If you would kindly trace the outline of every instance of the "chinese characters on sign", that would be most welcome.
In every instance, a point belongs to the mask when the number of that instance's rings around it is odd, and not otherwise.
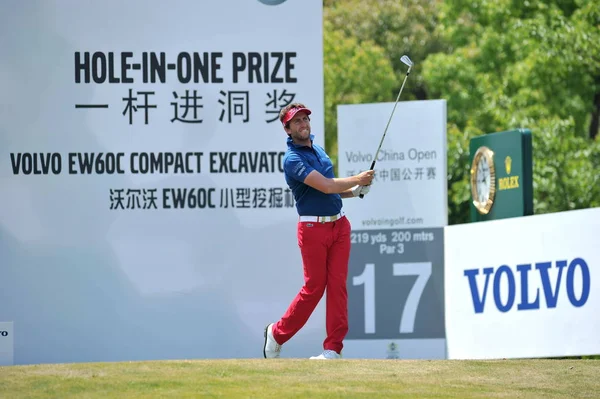
[[[283,173],[283,163],[284,151],[213,151],[209,152],[190,151],[186,152],[120,152],[10,153],[12,172],[16,175],[120,175],[124,174],[139,175],[156,174],[167,175],[236,174],[243,175],[272,174]],[[110,210],[133,209],[236,208],[261,209],[289,208],[295,205],[292,193],[288,188],[274,187],[240,187],[234,188],[114,188],[109,190]]]
[[[238,121],[245,123],[250,122],[250,91],[226,91],[220,90],[217,103],[220,104],[220,113],[216,119],[220,122],[231,123]],[[203,96],[198,95],[198,90],[187,90],[180,93],[173,91],[172,96],[174,101],[170,102],[173,113],[170,122],[191,123],[202,123],[202,109],[204,105]],[[121,99],[125,104],[121,114],[127,117],[128,124],[133,125],[135,120],[134,115],[139,112],[144,124],[148,125],[150,121],[150,110],[160,107],[152,98],[156,95],[155,91],[134,91],[128,88],[128,94]],[[278,119],[280,109],[294,101],[296,94],[283,90],[274,90],[266,93],[265,114],[265,123],[272,123]],[[80,109],[91,108],[109,108],[109,104],[76,104],[76,108]]]
[[[168,119],[171,123],[198,124],[210,122],[249,124],[257,116],[256,109],[262,113],[259,123],[272,123],[278,120],[280,110],[296,100],[296,91],[289,89],[298,82],[296,75],[296,52],[181,52],[174,54],[163,52],[138,52],[128,51],[112,52],[92,51],[78,52],[74,53],[74,82],[78,85],[122,84],[125,88],[120,98],[99,103],[75,104],[75,109],[102,109],[117,108],[128,125],[149,125],[159,113],[157,109],[170,108]],[[71,174],[220,174],[259,174],[282,173],[283,151],[191,151],[186,153],[181,152],[85,153],[68,153],[65,158],[60,154],[39,154],[49,167],[43,173],[59,174],[64,170]],[[109,209],[116,210],[241,208],[254,209],[290,208],[294,206],[293,196],[289,188],[243,187],[246,183],[228,183],[237,188],[128,188],[116,187],[109,190]],[[13,161],[13,173],[37,173],[37,154],[15,154]],[[159,84],[176,83],[185,87],[161,90]],[[286,89],[281,87],[272,88],[268,84],[289,85]],[[264,86],[249,89],[248,84]],[[256,180],[255,185],[264,185]],[[229,63],[222,62],[229,57]]]
[[[399,181],[422,180],[436,180],[436,167],[408,167],[406,168],[399,168],[381,169],[375,170],[374,181]],[[361,172],[360,171],[348,170],[347,172],[347,176],[352,176]]]
[[[227,82],[223,77],[222,64],[223,53],[219,52],[190,53],[184,52],[178,53],[175,62],[168,63],[166,52],[141,52],[141,63],[131,60],[140,54],[126,52],[75,52],[75,84],[125,84],[144,83],[158,84],[173,80],[181,84],[194,85],[192,89],[170,92],[172,112],[171,123],[202,123],[205,118],[214,118],[223,123],[250,122],[250,106],[256,101],[260,101],[264,111],[266,123],[272,123],[278,119],[279,110],[295,100],[296,94],[284,89],[275,89],[263,92],[261,100],[251,99],[249,90],[228,90],[222,86],[227,83],[252,83],[257,84],[280,83],[293,84],[298,82],[294,75],[296,52],[243,53],[234,51],[231,55],[232,66],[231,73],[231,80]],[[133,125],[138,114],[144,125],[149,125],[151,112],[163,104],[162,94],[152,90],[140,90],[129,87],[126,95],[120,99],[124,102],[121,114],[127,118],[128,124]],[[219,104],[219,115],[204,115],[204,106],[208,101]],[[111,105],[106,104],[75,104],[75,109],[108,109]],[[216,87],[199,86],[206,83],[221,85]]]
[[[237,208],[258,209],[289,208],[295,205],[292,193],[288,188],[275,187],[271,188],[255,188],[246,187],[242,188],[164,188],[160,190],[155,188],[149,189],[128,189],[122,188],[109,190],[110,210],[159,209],[189,209],[222,208]]]

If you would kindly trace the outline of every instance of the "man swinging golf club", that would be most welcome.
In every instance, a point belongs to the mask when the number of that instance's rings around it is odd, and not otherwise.
[[[309,116],[312,112],[301,103],[292,103],[281,110],[279,118],[288,136],[287,143],[288,148],[283,160],[285,179],[294,196],[298,213],[297,236],[303,262],[304,284],[280,320],[265,327],[263,353],[265,358],[278,358],[283,344],[292,338],[305,324],[327,289],[326,304],[326,337],[323,344],[324,352],[310,359],[340,359],[344,339],[348,331],[347,298],[346,282],[351,245],[350,238],[351,226],[342,210],[342,199],[367,195],[374,173],[372,169],[350,177],[334,178],[332,161],[323,148],[313,142]]]

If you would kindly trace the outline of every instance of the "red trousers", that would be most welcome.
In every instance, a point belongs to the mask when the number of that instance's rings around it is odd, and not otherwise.
[[[343,341],[348,331],[347,291],[346,286],[351,245],[350,239],[351,225],[347,218],[345,216],[334,222],[321,223],[317,222],[299,222],[297,232],[298,242],[302,256],[304,276],[304,284],[300,291],[290,305],[284,315],[273,327],[273,335],[276,342],[282,345],[290,339],[303,327],[321,299],[326,289],[326,338],[323,345],[324,350],[333,350],[340,354],[343,347]]]

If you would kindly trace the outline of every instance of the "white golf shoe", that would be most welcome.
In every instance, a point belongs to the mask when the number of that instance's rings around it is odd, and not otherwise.
[[[272,333],[273,323],[266,325],[264,336],[265,338],[263,352],[265,358],[279,358],[280,356],[281,346],[275,340]]]
[[[324,350],[322,354],[315,356],[310,357],[310,359],[326,359],[324,360],[333,359],[341,359],[341,355],[336,352],[332,350]]]

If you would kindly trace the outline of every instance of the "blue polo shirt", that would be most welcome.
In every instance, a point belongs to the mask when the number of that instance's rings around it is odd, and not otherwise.
[[[294,196],[298,213],[301,216],[331,216],[340,213],[342,206],[342,200],[340,194],[326,194],[305,184],[304,180],[314,169],[327,178],[334,178],[333,165],[329,157],[323,148],[317,145],[313,142],[312,147],[294,144],[290,136],[287,141],[288,148],[283,159],[284,172],[286,181]],[[311,135],[310,138],[312,143],[315,136]]]

